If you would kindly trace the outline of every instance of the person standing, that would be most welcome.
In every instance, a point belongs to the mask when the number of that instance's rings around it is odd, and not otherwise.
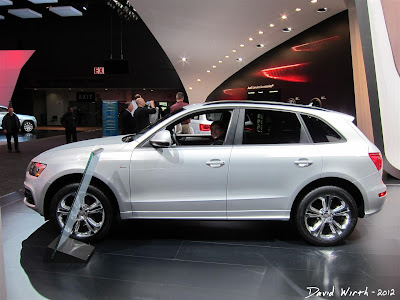
[[[14,114],[14,110],[12,106],[8,106],[8,112],[4,117],[2,121],[2,126],[4,134],[6,134],[8,151],[9,152],[11,153],[12,151],[11,137],[13,137],[14,141],[14,145],[15,151],[16,153],[20,153],[20,151],[18,145],[18,134],[21,130],[20,123],[20,121],[16,114]]]
[[[183,102],[184,100],[184,95],[182,92],[178,92],[176,95],[176,103],[171,106],[170,111],[172,113],[177,110],[182,108],[183,107],[188,105],[188,103]],[[190,132],[191,134],[189,122],[190,124],[190,119],[185,119],[181,124],[182,128],[181,133],[184,134],[190,134]]]
[[[150,125],[149,116],[151,114],[157,113],[156,112],[154,101],[150,101],[149,103],[151,108],[150,109],[146,107],[146,104],[143,98],[138,98],[136,101],[138,108],[135,110],[134,117],[136,124],[136,130],[138,134],[143,128],[144,128]]]
[[[123,135],[127,134],[131,134],[136,132],[136,126],[134,116],[132,115],[134,107],[133,106],[132,102],[129,102],[127,109],[123,110],[120,115],[120,117],[122,132]]]
[[[74,143],[77,141],[77,133],[76,129],[77,125],[77,119],[75,115],[73,113],[73,107],[69,106],[66,113],[62,116],[61,121],[62,126],[65,128],[66,142],[66,143],[70,143],[71,141],[71,135]]]

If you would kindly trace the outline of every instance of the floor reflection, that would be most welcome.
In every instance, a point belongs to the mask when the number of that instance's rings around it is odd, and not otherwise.
[[[18,141],[21,142],[25,142],[37,139],[45,138],[60,135],[64,135],[64,131],[62,130],[36,130],[31,133],[22,133],[22,132],[18,134]],[[1,130],[0,135],[0,144],[5,144],[7,141],[6,136]]]

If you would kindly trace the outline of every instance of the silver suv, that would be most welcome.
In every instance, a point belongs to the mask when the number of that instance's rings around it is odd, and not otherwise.
[[[110,137],[69,144],[46,151],[33,159],[27,170],[25,184],[25,203],[58,226],[64,226],[90,152],[100,147],[104,149],[101,155],[78,218],[74,226],[73,237],[84,241],[101,239],[106,235],[115,219],[170,219],[237,220],[292,220],[300,233],[308,242],[317,245],[336,245],[351,234],[356,225],[358,217],[368,216],[381,210],[386,200],[386,187],[382,181],[382,158],[380,152],[360,131],[352,122],[354,117],[325,109],[292,104],[239,101],[220,101],[187,106],[171,115],[165,117],[136,135]],[[212,135],[194,134],[185,135],[174,133],[176,125],[189,118],[212,113],[226,129],[220,144],[215,144]]]

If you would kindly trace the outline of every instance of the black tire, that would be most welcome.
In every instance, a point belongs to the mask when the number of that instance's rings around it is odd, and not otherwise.
[[[312,244],[320,246],[332,246],[340,243],[352,233],[357,223],[358,217],[358,213],[357,206],[352,196],[345,190],[336,186],[324,186],[315,189],[308,193],[300,202],[295,213],[295,220],[296,226],[299,232],[305,240]]]
[[[24,121],[22,125],[22,129],[24,132],[29,133],[33,131],[34,129],[34,123],[31,121]]]
[[[71,237],[84,242],[92,242],[100,240],[106,236],[110,230],[113,220],[113,209],[105,194],[95,186],[89,185],[84,201],[77,219],[73,227]],[[53,224],[61,229],[64,225],[76,193],[79,187],[79,183],[73,183],[65,186],[58,191],[53,197],[50,206],[50,219]]]

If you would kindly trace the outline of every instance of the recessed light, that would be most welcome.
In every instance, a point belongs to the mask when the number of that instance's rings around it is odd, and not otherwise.
[[[186,62],[187,60],[187,58],[186,57],[182,57],[181,60],[182,62]]]
[[[243,58],[239,57],[241,58],[237,58],[237,61],[241,62],[242,60],[243,62]]]
[[[259,44],[258,43],[257,48],[262,48],[266,45],[262,44]]]
[[[271,23],[269,26],[271,27],[271,28],[275,26],[275,25]]]
[[[287,28],[282,29],[282,31],[288,33],[286,32],[291,32],[292,28],[291,27],[287,27]]]
[[[231,51],[234,53],[238,52],[234,49],[234,50]]]
[[[197,79],[197,82],[201,82],[201,79]]]
[[[207,69],[207,73],[210,73],[212,71],[208,70]]]
[[[214,65],[211,67],[216,68],[216,66]]]
[[[192,90],[194,88],[190,87],[189,86],[189,90]]]
[[[311,0],[311,3],[317,3],[318,0]]]
[[[263,31],[260,31],[257,33],[262,34],[263,34]]]
[[[220,63],[222,63],[222,60],[217,61]]]
[[[296,11],[297,12],[301,11],[301,8],[296,8],[295,12]]]
[[[244,44],[240,44],[240,47],[244,47],[245,45]]]
[[[287,15],[284,14],[280,17],[283,19],[287,19]]]
[[[226,55],[225,58],[229,58],[229,55]]]
[[[328,11],[328,8],[320,8],[316,10],[318,11],[316,12],[323,13]]]
[[[253,41],[253,38],[251,37],[250,36],[249,41]]]

